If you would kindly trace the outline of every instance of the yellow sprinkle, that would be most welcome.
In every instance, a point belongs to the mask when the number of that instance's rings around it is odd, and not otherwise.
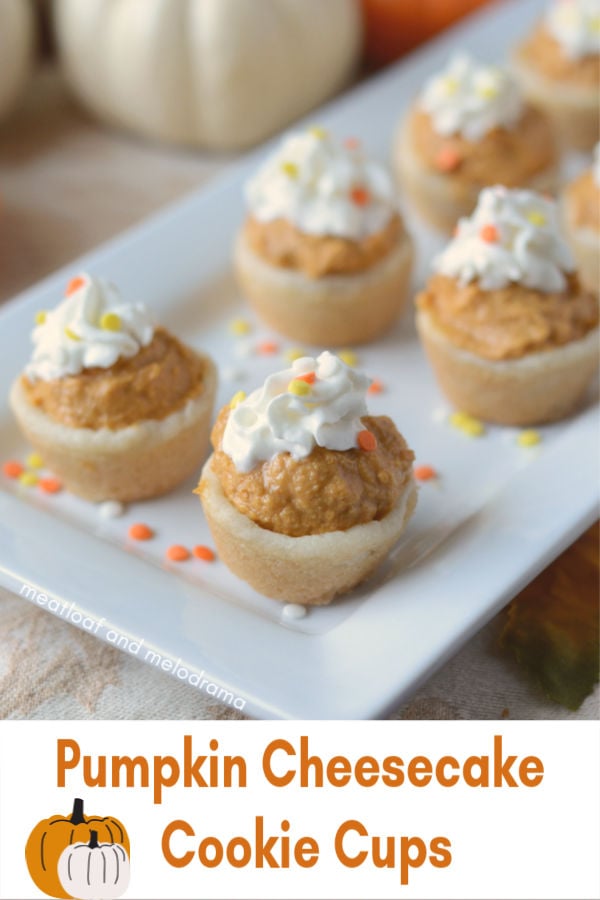
[[[456,79],[452,77],[446,77],[443,82],[445,89],[448,94],[453,94],[457,91],[458,87],[458,83]]]
[[[108,312],[102,315],[100,321],[100,327],[105,330],[115,332],[121,330],[121,320],[119,314]]]
[[[37,325],[41,325],[45,323],[47,316],[47,312],[43,310],[39,310],[35,315],[35,322]]]
[[[483,99],[491,99],[495,98],[498,94],[498,88],[492,85],[484,85],[479,88],[477,92]]]
[[[44,467],[44,462],[40,454],[33,452],[27,456],[26,461],[26,466],[31,469],[40,469]]]
[[[538,210],[530,210],[526,215],[527,220],[535,226],[542,226],[546,224],[546,216]]]
[[[298,166],[294,163],[289,161],[285,161],[281,163],[281,168],[284,173],[289,177],[293,179],[297,179],[299,172]]]
[[[482,436],[485,432],[485,426],[477,419],[464,412],[455,412],[449,418],[450,424],[470,437],[477,437]]]
[[[27,487],[35,486],[38,482],[38,478],[37,474],[33,472],[25,471],[20,475],[18,479],[21,484]]]
[[[525,430],[520,433],[517,438],[517,445],[524,447],[531,447],[537,445],[541,442],[541,435],[536,430]]]
[[[462,429],[465,434],[470,437],[480,437],[485,433],[485,429],[482,423],[476,420],[472,420],[463,424]]]
[[[247,334],[250,332],[251,328],[250,324],[245,320],[241,318],[237,318],[232,320],[229,324],[229,332],[237,336],[242,336]]]
[[[79,341],[82,339],[74,332],[73,332],[71,328],[67,327],[64,329],[66,336],[75,341]]]
[[[234,409],[246,398],[246,394],[244,391],[240,390],[233,396],[230,402],[230,409]]]
[[[588,23],[588,28],[590,32],[595,33],[600,32],[600,16],[596,16],[591,18]]]
[[[291,348],[285,351],[284,355],[285,361],[293,362],[296,360],[308,355],[304,349],[295,347],[297,348]]]
[[[328,134],[327,130],[320,126],[315,125],[309,128],[309,133],[317,138],[322,140],[327,138]]]
[[[306,382],[302,380],[296,379],[292,379],[289,384],[287,388],[288,392],[298,396],[307,396],[311,391],[311,386]]]
[[[349,349],[346,349],[339,352],[338,355],[339,359],[347,365],[351,367],[356,366],[358,362],[358,358],[355,352]]]

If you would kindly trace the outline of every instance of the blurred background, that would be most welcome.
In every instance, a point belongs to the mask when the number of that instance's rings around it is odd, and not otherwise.
[[[12,295],[217,173],[240,152],[256,145],[337,94],[395,60],[475,8],[486,0],[303,0],[31,0],[0,0],[0,276],[0,301]]]

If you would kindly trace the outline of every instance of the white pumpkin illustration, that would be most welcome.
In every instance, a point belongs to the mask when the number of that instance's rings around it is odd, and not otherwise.
[[[98,843],[98,831],[90,830],[90,843],[76,843],[66,847],[59,858],[58,873],[61,884],[65,891],[77,900],[113,900],[122,896],[129,884],[130,868],[128,854],[122,845],[113,843]]]

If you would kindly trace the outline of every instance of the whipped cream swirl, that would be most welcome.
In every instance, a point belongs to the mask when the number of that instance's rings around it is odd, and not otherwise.
[[[566,284],[565,272],[573,271],[573,261],[571,253],[559,230],[557,203],[530,190],[510,190],[500,185],[482,190],[474,214],[459,220],[455,236],[440,255],[434,260],[434,270],[465,284],[477,279],[484,290],[500,289],[512,283],[518,283],[530,288],[548,293],[563,290]]]
[[[70,281],[65,298],[54,310],[38,313],[32,336],[34,347],[32,357],[25,370],[28,379],[47,381],[78,374],[85,369],[96,367],[109,368],[119,359],[132,357],[153,339],[154,329],[149,313],[143,304],[126,302],[120,296],[115,286],[101,279],[83,273]]]
[[[430,117],[436,133],[446,136],[460,134],[470,141],[475,142],[496,127],[513,128],[521,116],[523,105],[518,87],[506,70],[496,66],[483,64],[463,54],[453,57],[445,69],[431,77],[426,83],[417,103]]]
[[[382,230],[397,211],[394,188],[389,174],[382,165],[366,157],[357,139],[350,139],[343,143],[336,142],[324,129],[316,127],[289,135],[246,186],[246,202],[251,215],[260,222],[268,222],[279,218],[287,220],[304,233],[316,235],[331,235],[357,240]]]
[[[557,42],[568,59],[576,61],[587,56],[600,54],[600,0],[556,0],[548,10],[544,20],[546,29]]]
[[[295,460],[308,456],[315,446],[342,451],[357,447],[357,435],[365,429],[360,417],[367,415],[366,392],[370,382],[366,376],[350,368],[332,353],[325,351],[316,358],[304,357],[295,361],[292,367],[269,376],[262,387],[255,391],[231,410],[223,434],[222,449],[233,461],[238,471],[248,472],[261,462],[269,460],[279,453],[290,453]]]

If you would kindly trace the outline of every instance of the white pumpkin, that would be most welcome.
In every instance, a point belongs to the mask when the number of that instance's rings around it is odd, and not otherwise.
[[[29,0],[1,0],[0,5],[0,120],[5,118],[12,109],[28,78],[33,56],[34,40],[34,16]]]
[[[77,843],[67,846],[58,859],[58,875],[61,884],[66,893],[78,900],[113,900],[122,896],[129,884],[130,867],[128,855],[123,845],[112,843],[98,843],[96,831],[90,830],[90,843]]]
[[[102,119],[148,137],[216,149],[232,149],[252,145],[310,110],[342,87],[351,76],[360,52],[363,26],[357,0],[176,0],[55,0],[55,20],[58,43],[67,78],[80,100]]]

